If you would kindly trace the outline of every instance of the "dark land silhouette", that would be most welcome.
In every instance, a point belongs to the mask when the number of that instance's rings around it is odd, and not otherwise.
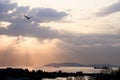
[[[120,69],[116,70],[108,69],[104,69],[100,72],[102,73],[84,73],[80,72],[72,73],[68,73],[60,71],[52,72],[47,72],[40,70],[34,71],[36,70],[29,71],[28,69],[12,68],[6,68],[4,69],[0,69],[0,80],[14,80],[18,79],[19,80],[19,79],[24,80],[42,80],[44,78],[50,78],[54,79],[52,78],[62,77],[66,77],[73,76],[71,77],[82,76],[90,76],[91,78],[91,80],[120,80]]]

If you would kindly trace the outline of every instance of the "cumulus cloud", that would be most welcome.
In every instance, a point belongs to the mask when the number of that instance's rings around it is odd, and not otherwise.
[[[39,38],[43,39],[47,39],[56,38],[58,33],[58,32],[54,30],[52,30],[48,27],[41,27],[37,24],[25,23],[24,24],[18,23],[14,23],[12,24],[7,28],[5,28],[1,27],[0,29],[0,33],[1,35],[16,36],[16,37],[19,36],[34,37],[39,39]]]
[[[58,12],[50,8],[41,8],[39,9],[38,7],[36,10],[35,8],[32,12],[35,13],[33,11],[36,11],[37,15],[36,17],[35,15],[35,18],[39,17],[40,18],[39,21],[37,18],[36,22],[37,20],[40,22],[46,22],[53,21],[57,21],[61,19],[65,16],[66,16],[68,15],[64,12]]]
[[[39,23],[45,23],[53,21],[58,21],[63,20],[64,17],[68,15],[68,14],[64,12],[60,12],[50,8],[37,8],[31,9],[27,6],[25,7],[19,6],[15,3],[9,3],[11,2],[5,3],[4,1],[0,1],[0,21],[12,23],[6,27],[0,27],[0,35],[5,35],[9,36],[18,37],[15,42],[14,40],[15,44],[19,44],[22,42],[24,42],[24,37],[34,37],[34,38],[46,40],[47,38],[48,40],[57,39],[61,41],[54,44],[54,52],[58,54],[54,54],[54,56],[59,63],[59,61],[68,62],[74,62],[93,63],[109,63],[118,64],[120,60],[119,58],[120,54],[119,55],[120,49],[120,41],[119,37],[120,35],[116,34],[117,35],[109,34],[84,34],[64,32],[58,32],[57,30],[53,30],[49,27],[44,27],[39,25]],[[30,61],[32,56],[28,55],[24,55],[24,57],[19,53],[20,54],[16,54],[17,50],[15,49],[14,44],[12,44],[7,46],[7,48],[3,50],[0,50],[0,64],[1,66],[12,65],[17,65],[21,62]],[[102,12],[98,13],[100,16],[106,15],[119,11],[118,7],[114,7],[114,8],[112,7],[118,5],[118,3],[111,5],[111,7],[107,8]],[[24,15],[32,16],[33,17],[29,20],[28,21],[25,17],[24,19]],[[38,52],[40,55],[40,57],[37,55],[38,58],[42,60],[41,58],[41,54]],[[21,63],[19,65],[23,65],[27,63]],[[53,48],[53,46],[48,46],[52,48]],[[46,59],[45,57],[47,56],[44,56],[45,60]],[[25,52],[22,53],[26,54]],[[28,58],[25,57],[29,56],[28,57]],[[3,38],[2,36],[1,39]],[[51,55],[53,54],[48,54]]]
[[[103,8],[103,10],[95,14],[98,16],[106,16],[116,12],[119,12],[120,10],[120,1],[117,2],[105,8]]]
[[[63,12],[59,12],[53,9],[49,8],[37,8],[31,9],[27,6],[28,7],[17,7],[19,6],[15,3],[10,3],[10,2],[8,3],[0,2],[0,21],[8,22],[12,23],[6,28],[4,27],[0,27],[0,35],[17,36],[15,37],[20,36],[26,36],[30,37],[43,38],[53,38],[57,37],[58,32],[54,30],[53,30],[49,27],[41,27],[39,24],[39,23],[46,22],[56,21],[63,20],[61,19],[68,15],[66,14],[68,13]],[[24,15],[32,16],[33,17],[29,20],[25,19]]]
[[[0,1],[0,12],[1,10],[0,16],[0,20],[11,22],[11,23],[17,21],[15,22],[20,22],[21,19],[21,22],[24,21],[23,15],[29,15],[33,16],[33,21],[41,23],[41,22],[45,22],[56,21],[60,20],[64,17],[67,16],[67,13],[63,12],[59,12],[53,9],[49,8],[36,8],[30,9],[30,7],[28,6],[25,7],[19,6],[15,3],[11,3],[9,2],[7,3]],[[8,12],[11,11],[11,12],[9,15]]]
[[[59,21],[63,19],[64,17],[68,15],[68,14],[64,12],[60,12],[50,8],[38,8],[30,9],[30,7],[26,6],[27,7],[19,6],[15,3],[10,3],[12,2],[5,0],[7,1],[1,0],[0,3],[0,22],[8,22],[11,24],[6,27],[2,27],[2,25],[0,25],[0,35],[6,35],[12,37],[19,37],[14,41],[11,42],[14,43],[9,45],[5,44],[7,46],[3,47],[1,45],[0,51],[0,66],[8,66],[25,65],[30,65],[33,63],[29,60],[31,60],[29,53],[26,55],[25,51],[24,51],[20,53],[19,52],[14,45],[14,44],[18,45],[23,42],[24,42],[24,37],[33,37],[41,40],[52,39],[57,38],[59,36],[59,32],[55,30],[53,30],[49,27],[40,26],[39,24],[43,22],[45,23],[48,22],[55,21]],[[33,17],[29,20],[27,20],[24,16],[24,15],[31,16]],[[0,40],[4,38],[0,36]],[[8,42],[7,42],[8,44],[10,43]],[[3,49],[4,47],[6,49]],[[28,63],[30,62],[31,64]],[[1,49],[2,48],[2,51]],[[32,56],[33,58],[33,55]],[[27,59],[28,58],[30,59]],[[29,62],[26,62],[27,61]]]

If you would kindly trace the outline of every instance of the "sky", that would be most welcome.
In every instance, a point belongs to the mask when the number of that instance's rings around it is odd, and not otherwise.
[[[0,66],[4,67],[13,66],[41,66],[49,63],[53,63],[72,62],[84,64],[112,64],[119,65],[120,63],[120,21],[120,0],[23,0],[0,0]],[[23,16],[26,15],[31,18],[28,20]]]

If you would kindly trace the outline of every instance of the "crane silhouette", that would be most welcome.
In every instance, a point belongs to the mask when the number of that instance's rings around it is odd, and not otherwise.
[[[28,21],[31,17],[32,19],[32,17],[33,16],[29,17],[25,15],[24,16]]]

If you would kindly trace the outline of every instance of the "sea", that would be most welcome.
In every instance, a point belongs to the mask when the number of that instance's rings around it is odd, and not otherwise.
[[[67,72],[71,73],[71,72],[75,73],[76,72],[80,72],[80,71],[84,73],[101,73],[99,72],[103,69],[94,69],[94,67],[28,67],[30,68],[26,67],[27,68],[23,67],[25,68],[22,67],[24,69],[28,68],[30,71],[35,70],[35,71],[40,70],[42,70],[48,72],[59,72],[57,71]],[[71,79],[68,79],[63,77],[59,77],[54,79],[45,78],[41,80],[75,80],[75,77],[71,77]],[[86,76],[82,77],[83,78],[79,80],[89,80],[90,77],[89,76]],[[119,68],[118,67],[114,67],[111,69],[115,70]],[[21,68],[21,67],[17,67],[20,68]],[[16,68],[16,67],[15,66],[15,68]]]
[[[37,69],[39,69],[44,70],[42,71],[53,72],[59,71],[66,72],[80,72],[80,71],[84,73],[101,73],[99,72],[103,69],[94,69],[94,67],[41,67]],[[68,79],[63,77],[59,77],[54,79],[45,78],[41,80],[75,80],[75,77],[70,77],[73,79]],[[83,78],[79,80],[89,80],[90,77],[89,76],[86,76],[82,77]],[[117,67],[113,67],[115,68],[111,68],[115,70],[115,69],[119,69]],[[81,78],[81,77],[80,76],[80,78]]]
[[[59,71],[66,72],[80,72],[80,71],[84,73],[101,73],[99,72],[103,69],[94,69],[94,67],[38,67],[40,68],[36,68],[36,70],[40,69],[41,70],[49,72],[55,72]]]

